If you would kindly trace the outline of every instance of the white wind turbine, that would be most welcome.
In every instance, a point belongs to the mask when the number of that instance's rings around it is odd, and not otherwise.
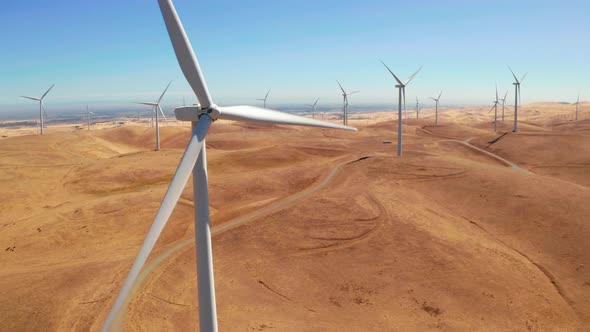
[[[330,128],[356,131],[356,129],[331,123],[266,109],[250,106],[220,107],[213,103],[195,54],[171,0],[158,0],[166,27],[180,67],[189,84],[200,102],[200,107],[192,106],[176,108],[175,113],[178,120],[192,122],[192,135],[150,229],[127,277],[106,319],[101,331],[107,331],[110,325],[123,304],[174,208],[192,171],[195,215],[195,228],[200,331],[217,331],[217,325],[211,239],[205,138],[212,123],[217,119]]]
[[[442,94],[442,90],[441,90],[437,98],[431,97],[429,98],[435,101],[435,126],[438,125],[438,106],[440,98]]]
[[[419,100],[417,96],[416,97],[416,116],[417,120],[419,117],[419,113],[421,109],[419,102]]]
[[[359,92],[361,91],[356,90],[358,91],[346,92],[345,90],[339,82],[338,80],[337,82],[342,92],[343,100],[343,124],[347,126],[348,124],[348,108],[349,104],[348,100],[348,96]]]
[[[422,68],[421,67],[414,73],[403,83],[391,70],[382,60],[381,62],[391,74],[395,79],[399,83],[395,87],[399,89],[398,104],[399,104],[398,111],[398,139],[397,156],[401,158],[402,152],[402,98],[403,100],[403,107],[405,110],[405,88],[412,80],[418,73]]]
[[[514,127],[513,131],[517,133],[518,125],[518,105],[519,101],[521,101],[520,89],[520,85],[527,75],[529,73],[525,73],[519,81],[518,79],[510,67],[509,65],[508,67],[512,74],[515,80],[516,81],[512,84],[515,85],[515,101],[514,108],[515,106],[514,117]]]
[[[315,109],[318,102],[320,98],[317,98],[315,102],[312,104],[306,104],[306,106],[308,106],[312,108],[312,118],[315,118]]]
[[[32,100],[39,101],[39,105],[40,109],[39,108],[40,124],[40,134],[43,135],[44,133],[44,113],[46,118],[47,114],[44,107],[43,100],[45,97],[54,86],[56,84],[54,84],[39,98],[26,96],[22,96],[20,97]]]
[[[89,131],[90,129],[90,116],[95,114],[93,112],[89,111],[89,107],[87,104],[86,108],[87,120],[87,125]]]
[[[160,106],[160,103],[172,82],[171,80],[159,98],[156,102],[137,102],[135,103],[145,105],[152,106],[153,108],[152,118],[153,120],[153,115],[155,112],[156,135],[156,151],[160,151],[160,143],[159,120],[159,113],[165,118],[163,119],[167,121],[167,120]]]
[[[256,99],[256,100],[263,101],[263,108],[266,108],[267,104],[267,100],[270,92],[271,90],[270,88],[267,92],[267,93],[264,98],[260,99]]]
[[[576,122],[578,120],[579,108],[579,93],[577,99],[577,100],[575,104],[576,104],[576,109],[575,118]]]
[[[497,87],[497,84],[496,86],[496,97],[494,101],[493,100],[493,105],[489,112],[488,113],[494,110],[494,132],[497,132],[497,107],[499,103]]]
[[[502,122],[504,122],[504,115],[505,103],[508,91],[509,90],[507,90],[504,97],[502,99],[498,99],[502,101]]]

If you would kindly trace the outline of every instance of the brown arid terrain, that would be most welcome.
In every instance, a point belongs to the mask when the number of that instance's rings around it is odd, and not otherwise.
[[[428,330],[459,331],[585,331],[590,325],[590,128],[588,105],[583,104],[582,120],[572,121],[573,105],[542,103],[524,105],[518,134],[512,133],[512,109],[507,106],[505,120],[494,134],[488,107],[441,110],[438,127],[433,125],[433,110],[425,110],[419,120],[412,111],[404,129],[404,156],[395,158],[396,131],[395,112],[358,114],[350,121],[360,132],[219,122],[213,126],[207,140],[215,275],[219,324],[221,331],[423,331]],[[116,128],[105,124],[90,131],[74,130],[75,126],[48,127],[45,136],[34,135],[36,128],[2,128],[0,143],[0,253],[0,331],[95,331],[99,330],[137,254],[189,138],[189,125],[172,123],[162,126],[162,151],[154,152],[154,129],[129,122]],[[198,329],[198,312],[191,180],[177,206],[128,301],[127,310],[120,312],[112,330],[141,331],[185,331]]]

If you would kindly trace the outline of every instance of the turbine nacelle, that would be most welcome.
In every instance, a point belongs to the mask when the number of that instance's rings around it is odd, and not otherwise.
[[[194,122],[199,121],[200,117],[204,114],[210,117],[212,121],[218,120],[221,115],[221,112],[216,104],[212,104],[210,107],[203,109],[199,106],[187,106],[179,107],[174,110],[175,114],[177,120],[181,121],[185,121]]]

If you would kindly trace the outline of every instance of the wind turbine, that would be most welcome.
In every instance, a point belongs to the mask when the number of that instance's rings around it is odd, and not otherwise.
[[[338,80],[337,82],[339,86],[342,91],[343,101],[343,123],[346,127],[348,124],[348,107],[349,103],[348,100],[348,96],[359,92],[361,91],[356,90],[358,91],[346,92],[345,90],[339,82]]]
[[[39,101],[40,109],[39,108],[40,122],[40,134],[43,135],[44,133],[44,118],[43,114],[44,112],[46,117],[47,116],[46,112],[44,108],[43,100],[45,97],[50,91],[54,86],[56,84],[54,84],[39,98],[26,96],[22,96],[20,97],[32,100]]]
[[[192,122],[192,134],[175,174],[159,208],[152,225],[127,277],[106,319],[101,331],[107,331],[115,316],[123,304],[174,208],[192,172],[193,178],[198,286],[200,331],[217,331],[217,325],[212,254],[207,171],[205,138],[212,123],[218,119],[279,124],[321,127],[357,131],[354,128],[257,107],[247,106],[220,107],[213,103],[198,62],[188,38],[171,0],[158,0],[166,27],[180,67],[189,84],[200,102],[200,107],[194,106],[180,107],[174,110],[178,120]]]
[[[267,100],[268,97],[271,90],[269,89],[267,93],[263,99],[257,99],[255,100],[263,101],[263,108],[266,108]]]
[[[434,100],[435,102],[435,126],[438,125],[438,108],[439,100],[442,94],[442,90],[441,90],[437,98],[430,97],[430,99]]]
[[[514,127],[513,132],[517,132],[518,126],[518,102],[521,101],[520,90],[520,85],[525,78],[528,73],[525,73],[519,81],[518,79],[510,67],[509,65],[508,67],[512,74],[515,80],[516,81],[512,84],[515,85],[515,103],[514,108],[515,106],[514,117]]]
[[[420,108],[419,104],[419,100],[417,96],[416,97],[416,117],[418,120],[419,116]]]
[[[498,100],[501,100],[502,102],[502,122],[504,122],[504,115],[505,103],[508,91],[508,89],[505,94],[504,98]]]
[[[160,103],[172,82],[171,80],[159,98],[156,102],[137,102],[137,104],[141,104],[151,106],[153,107],[152,119],[153,119],[153,115],[155,112],[156,135],[156,151],[160,151],[160,143],[159,120],[159,113],[157,112],[160,112],[166,121],[168,121],[167,120],[160,106]]]
[[[87,118],[87,122],[88,130],[90,130],[90,118],[91,114],[93,115],[94,113],[90,111],[89,112],[89,107],[87,104],[86,108]]]
[[[576,122],[578,120],[579,106],[579,93],[577,99],[577,100],[575,104],[576,104],[576,109],[575,118]]]
[[[381,62],[395,79],[399,83],[394,87],[398,88],[399,92],[398,103],[399,103],[398,112],[398,139],[397,156],[401,158],[402,152],[402,97],[403,99],[403,106],[405,110],[405,88],[412,80],[418,73],[422,68],[421,67],[415,72],[403,83],[391,70],[384,62],[380,60]]]
[[[320,98],[317,98],[315,102],[312,104],[306,104],[306,106],[310,106],[312,109],[312,118],[315,118],[315,109],[316,105],[318,102]]]
[[[496,86],[496,97],[494,101],[493,100],[493,105],[489,112],[488,113],[494,110],[494,132],[497,132],[497,107],[499,103],[497,87],[497,84]]]

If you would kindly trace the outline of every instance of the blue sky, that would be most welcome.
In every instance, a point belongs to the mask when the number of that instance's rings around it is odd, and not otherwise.
[[[306,104],[320,96],[320,104],[335,105],[342,102],[336,78],[348,89],[362,92],[349,98],[352,105],[395,103],[394,81],[379,62],[381,58],[401,77],[407,77],[422,64],[424,68],[407,90],[409,104],[417,94],[424,100],[444,88],[441,104],[489,104],[493,98],[495,80],[502,92],[512,88],[508,64],[519,74],[530,72],[522,89],[523,101],[574,101],[579,89],[584,100],[590,99],[590,47],[586,35],[590,29],[590,1],[331,1],[212,1],[176,0],[176,7],[192,42],[215,102],[221,105],[255,103],[271,88],[269,105]],[[3,0],[0,12],[0,111],[36,109],[32,102],[18,99],[19,95],[40,95],[53,83],[57,83],[46,102],[48,110],[76,108],[87,103],[101,107],[134,107],[127,102],[155,100],[169,81],[174,81],[165,100],[168,107],[182,103],[183,95],[191,102],[195,98],[179,69],[155,0],[47,1]]]

